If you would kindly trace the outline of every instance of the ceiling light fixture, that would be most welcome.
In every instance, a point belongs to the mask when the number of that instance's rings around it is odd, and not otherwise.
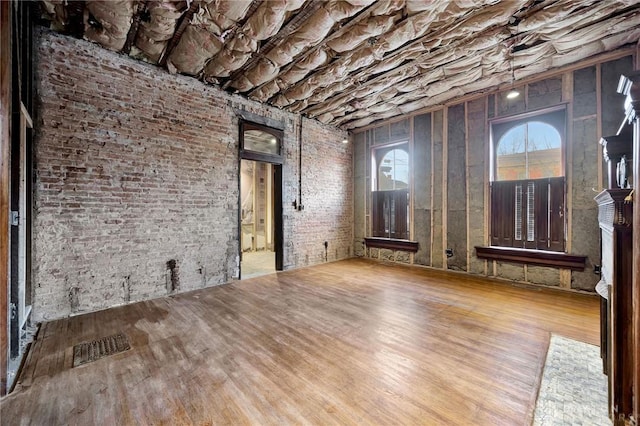
[[[509,91],[506,96],[508,100],[509,99],[513,99],[517,98],[520,94],[520,92],[516,90],[513,89]]]
[[[520,95],[519,91],[513,88],[515,81],[515,76],[513,64],[513,57],[512,55],[510,63],[511,79],[511,83],[512,89],[507,93],[506,97],[511,100],[516,98]]]
[[[348,142],[348,138],[347,140],[346,138],[342,140],[343,145],[344,144],[347,144]]]

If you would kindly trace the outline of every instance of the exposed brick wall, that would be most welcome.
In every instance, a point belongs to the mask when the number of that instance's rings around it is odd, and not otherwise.
[[[333,129],[316,121],[303,119],[303,134],[313,135],[313,138],[303,138],[303,149],[302,166],[303,170],[302,191],[302,202],[304,209],[291,216],[292,231],[295,235],[291,262],[295,265],[308,265],[350,257],[352,253],[353,230],[352,163],[351,155],[336,157],[334,153],[338,150],[350,150],[349,146],[341,144],[342,139],[337,139]],[[325,240],[328,244],[326,251],[324,244]]]
[[[285,123],[283,180],[285,263],[287,269],[323,261],[321,242],[329,241],[329,260],[348,257],[351,253],[352,217],[351,146],[340,144],[346,133],[306,119],[303,125],[303,212],[296,212],[291,205],[298,193],[298,167],[297,116],[233,96],[190,78],[170,75],[157,68],[102,49],[93,44],[42,30],[38,36],[36,69],[39,106],[36,133],[36,174],[34,233],[34,319],[46,320],[164,295],[176,287],[180,291],[224,283],[238,276],[238,118],[233,110],[242,109]],[[171,261],[176,264],[172,282]]]

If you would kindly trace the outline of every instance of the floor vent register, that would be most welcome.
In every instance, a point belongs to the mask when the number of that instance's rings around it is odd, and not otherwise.
[[[105,337],[89,342],[85,342],[74,346],[73,367],[75,367],[95,361],[102,358],[129,350],[131,348],[128,337],[123,333],[119,333],[114,335]]]

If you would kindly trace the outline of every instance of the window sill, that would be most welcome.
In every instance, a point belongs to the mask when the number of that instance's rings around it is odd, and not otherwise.
[[[541,266],[575,270],[576,271],[584,271],[586,263],[587,256],[576,255],[559,252],[546,251],[493,246],[475,246],[476,252],[476,256],[481,259],[520,263]]]
[[[364,237],[365,245],[369,248],[379,248],[412,252],[414,253],[418,251],[418,242],[414,241],[394,239],[378,237]]]

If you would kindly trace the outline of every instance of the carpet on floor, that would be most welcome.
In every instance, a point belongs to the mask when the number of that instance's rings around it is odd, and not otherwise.
[[[607,380],[602,371],[602,364],[599,347],[557,335],[552,334],[546,360],[535,410],[533,425],[540,426],[578,425],[606,426],[611,424],[607,414]]]

